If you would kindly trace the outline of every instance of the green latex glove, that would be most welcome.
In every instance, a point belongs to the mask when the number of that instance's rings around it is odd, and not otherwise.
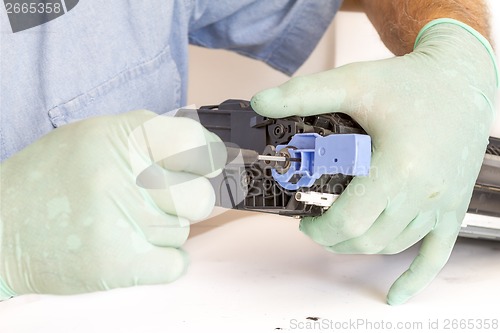
[[[318,218],[303,218],[299,228],[318,243],[335,253],[393,254],[404,250],[424,238],[420,251],[408,270],[398,278],[389,291],[387,300],[389,304],[403,303],[427,286],[447,262],[460,229],[484,155],[491,123],[494,117],[493,103],[496,92],[497,74],[490,45],[481,35],[471,28],[455,20],[441,19],[432,22],[423,28],[416,41],[414,51],[407,55],[379,61],[356,63],[313,75],[294,78],[281,86],[261,92],[252,98],[252,106],[260,114],[271,117],[302,116],[334,112],[342,112],[354,117],[372,138],[373,150],[370,177],[357,177],[326,213]]]
[[[226,160],[226,150],[218,137],[204,129],[198,122],[188,119],[159,116],[149,111],[134,111],[122,115],[93,118],[60,127],[1,164],[0,283],[0,300],[16,295],[30,293],[71,294],[138,285],[166,283],[176,279],[183,273],[187,264],[187,257],[180,247],[188,237],[190,221],[202,219],[211,213],[215,200],[215,194],[207,178],[219,174]]]

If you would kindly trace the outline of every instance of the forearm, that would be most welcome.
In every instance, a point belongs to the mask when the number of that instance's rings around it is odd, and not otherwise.
[[[487,6],[483,0],[353,0],[348,0],[354,4],[360,5],[378,32],[385,45],[396,55],[402,55],[412,51],[414,42],[421,28],[430,21],[440,18],[450,18],[455,19],[469,25],[490,40],[489,16]]]

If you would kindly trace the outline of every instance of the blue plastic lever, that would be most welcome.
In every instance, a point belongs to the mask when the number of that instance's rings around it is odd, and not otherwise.
[[[326,174],[339,174],[355,176],[367,176],[369,172],[371,157],[371,140],[370,136],[361,134],[332,134],[324,137],[315,133],[303,133],[294,135],[291,140],[287,145],[277,145],[276,152],[286,148],[292,160],[289,167],[285,173],[281,174],[274,168],[272,171],[273,178],[284,188],[288,190],[296,190],[302,187],[311,187],[317,179]]]

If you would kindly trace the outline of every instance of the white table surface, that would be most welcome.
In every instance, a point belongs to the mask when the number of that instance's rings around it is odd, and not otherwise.
[[[231,211],[193,226],[185,248],[190,253],[191,265],[185,276],[169,285],[138,287],[74,296],[51,296],[27,295],[0,303],[0,332],[197,332],[216,331],[221,332],[312,331],[316,328],[331,332],[382,332],[389,331],[412,332],[499,332],[499,330],[445,329],[447,321],[451,329],[454,320],[472,319],[476,324],[485,319],[500,319],[500,242],[459,239],[448,264],[435,281],[422,293],[405,305],[392,307],[385,303],[385,295],[392,282],[406,269],[416,253],[417,246],[397,255],[338,255],[327,252],[298,231],[298,220],[272,215]],[[396,330],[396,325],[413,325],[416,329]],[[316,322],[306,317],[319,317]],[[433,329],[437,323],[440,329]]]

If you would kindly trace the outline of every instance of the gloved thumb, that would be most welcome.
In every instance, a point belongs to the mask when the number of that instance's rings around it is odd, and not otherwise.
[[[363,76],[366,66],[370,66],[369,63],[354,63],[324,72],[303,76],[293,78],[280,86],[262,91],[253,96],[251,103],[253,109],[261,115],[273,118],[280,118],[294,115],[301,116],[305,116],[337,112],[341,112],[349,114],[351,110],[355,110],[363,84],[366,84],[366,80]]]

